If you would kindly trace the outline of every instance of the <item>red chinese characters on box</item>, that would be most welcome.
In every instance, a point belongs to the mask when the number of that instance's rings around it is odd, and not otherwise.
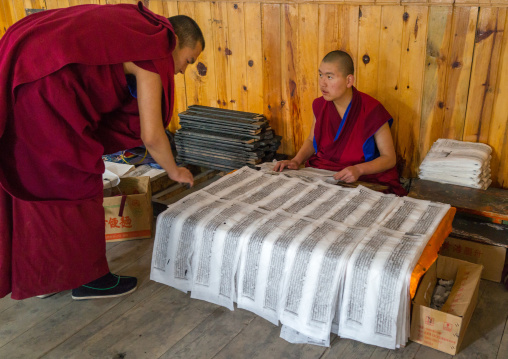
[[[112,217],[108,217],[110,218],[105,220],[106,227],[113,228],[132,228],[132,221],[130,217],[128,216],[123,216],[119,219]]]

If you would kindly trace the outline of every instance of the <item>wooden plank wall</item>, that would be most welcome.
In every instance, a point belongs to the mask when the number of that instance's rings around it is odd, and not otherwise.
[[[293,155],[300,147],[310,130],[313,116],[311,106],[313,99],[320,96],[317,80],[317,69],[323,56],[332,49],[342,49],[352,54],[356,68],[355,86],[380,100],[396,120],[392,129],[400,167],[405,177],[416,177],[419,164],[437,138],[449,138],[486,143],[493,147],[492,170],[493,186],[508,188],[508,37],[507,0],[267,0],[263,2],[143,0],[146,6],[160,15],[186,14],[194,18],[203,29],[206,42],[206,50],[184,76],[178,75],[176,79],[176,111],[170,129],[178,129],[177,113],[185,110],[188,105],[195,104],[264,113],[277,133],[284,137],[281,152]],[[136,0],[0,0],[0,36],[14,22],[25,16],[25,9],[50,9],[88,3],[136,3]]]

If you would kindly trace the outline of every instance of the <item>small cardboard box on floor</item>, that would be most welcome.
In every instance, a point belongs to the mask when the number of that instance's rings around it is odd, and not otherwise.
[[[111,189],[105,189],[103,205],[105,213],[106,242],[111,242],[122,241],[134,239],[151,238],[152,234],[153,212],[151,202],[151,196],[150,177],[128,177],[121,178],[118,186]]]
[[[413,304],[410,339],[415,342],[454,355],[458,352],[473,312],[477,303],[480,280],[483,266],[448,257],[439,256],[435,263],[431,266],[423,278],[413,300]],[[431,298],[438,279],[455,280],[452,290],[441,311],[430,308]]]
[[[501,282],[502,273],[506,257],[507,251],[505,247],[479,243],[468,240],[448,237],[445,241],[439,253],[444,256],[451,257],[482,265],[483,265],[482,279],[486,279],[496,282]]]

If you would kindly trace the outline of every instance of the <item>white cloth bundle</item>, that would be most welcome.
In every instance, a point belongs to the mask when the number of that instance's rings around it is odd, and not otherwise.
[[[480,143],[466,142],[448,139],[438,139],[433,145],[425,158],[421,164],[419,170],[419,178],[439,182],[453,184],[475,188],[486,189],[491,184],[490,175],[490,164],[492,149],[488,145]]]
[[[340,327],[344,336],[389,348],[405,344],[408,338],[409,318],[408,282],[411,271],[426,241],[450,206],[378,193],[361,186],[355,189],[343,188],[320,181],[308,181],[283,175],[275,176],[245,167],[171,205],[158,218],[152,262],[151,279],[174,287],[185,292],[191,291],[191,296],[233,309],[235,304],[253,312],[275,324],[283,323],[281,336],[291,342],[329,346],[331,331],[337,333]],[[365,310],[361,329],[349,326],[346,313],[354,298],[351,282],[365,285],[364,304],[359,310]],[[382,233],[385,242],[371,249],[376,233]],[[384,328],[381,334],[369,339],[364,333],[375,333],[380,327]],[[370,247],[371,261],[359,261]],[[380,309],[380,302],[389,304]]]

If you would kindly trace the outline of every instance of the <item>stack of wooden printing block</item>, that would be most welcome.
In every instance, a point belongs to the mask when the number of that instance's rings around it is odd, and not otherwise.
[[[240,168],[247,165],[252,167],[262,162],[271,161],[280,145],[281,137],[275,135],[265,117],[261,114],[229,110],[203,106],[194,105],[189,107],[186,111],[179,114],[181,129],[176,132],[175,139],[178,154],[177,162],[226,171]]]

